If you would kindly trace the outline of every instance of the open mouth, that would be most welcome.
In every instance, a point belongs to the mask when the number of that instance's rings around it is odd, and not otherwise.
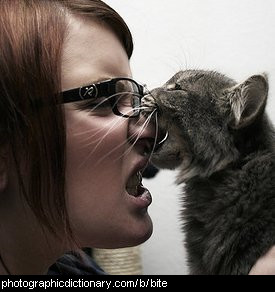
[[[129,179],[126,185],[126,190],[129,195],[136,198],[146,202],[146,205],[148,205],[152,202],[152,198],[150,193],[142,184],[142,176],[141,171],[137,171],[139,172],[134,173]]]
[[[141,195],[142,181],[142,175],[140,171],[138,171],[138,172],[131,176],[128,181],[126,187],[126,189],[129,195],[136,197],[139,197],[137,196]]]

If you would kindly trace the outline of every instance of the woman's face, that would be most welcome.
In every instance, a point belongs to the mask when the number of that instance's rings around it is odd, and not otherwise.
[[[67,144],[66,185],[68,204],[68,210],[72,226],[77,238],[82,246],[88,246],[106,248],[113,248],[136,245],[148,239],[152,232],[152,223],[146,209],[151,203],[150,195],[145,191],[140,191],[141,196],[135,197],[128,194],[126,187],[130,182],[130,177],[136,176],[136,172],[144,168],[148,158],[144,154],[147,140],[154,137],[154,128],[149,126],[144,130],[134,146],[128,142],[128,137],[135,136],[142,131],[145,119],[127,119],[114,115],[110,107],[99,107],[95,110],[87,109],[79,109],[79,102],[65,105]],[[86,21],[72,17],[70,21],[69,32],[64,45],[64,52],[62,62],[62,91],[116,77],[132,77],[126,52],[114,33],[106,26],[94,21]]]

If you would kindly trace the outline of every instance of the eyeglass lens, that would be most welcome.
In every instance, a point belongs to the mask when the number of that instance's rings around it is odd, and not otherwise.
[[[117,94],[116,101],[116,105],[117,109],[122,115],[129,116],[134,116],[138,115],[139,111],[140,103],[140,98],[141,98],[137,84],[129,80],[118,80],[115,85],[116,87],[115,91]]]

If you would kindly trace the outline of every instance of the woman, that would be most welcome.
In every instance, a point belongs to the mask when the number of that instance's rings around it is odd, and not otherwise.
[[[129,64],[133,46],[131,35],[125,23],[115,11],[99,0],[6,0],[0,3],[0,81],[1,152],[0,177],[0,239],[0,274],[45,274],[50,266],[65,252],[83,247],[116,248],[137,245],[148,239],[152,232],[152,223],[146,209],[151,203],[150,193],[141,185],[140,173],[146,166],[155,135],[155,129],[139,115],[140,100],[143,94],[143,87],[133,80]]]

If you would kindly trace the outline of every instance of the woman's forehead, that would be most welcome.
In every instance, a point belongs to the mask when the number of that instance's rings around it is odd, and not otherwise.
[[[80,17],[71,19],[69,23],[67,36],[64,43],[62,61],[62,91],[72,88],[115,77],[122,77],[120,76],[131,77],[131,72],[128,57],[124,48],[114,32],[106,25],[102,24],[101,22],[90,20],[82,20]]]

